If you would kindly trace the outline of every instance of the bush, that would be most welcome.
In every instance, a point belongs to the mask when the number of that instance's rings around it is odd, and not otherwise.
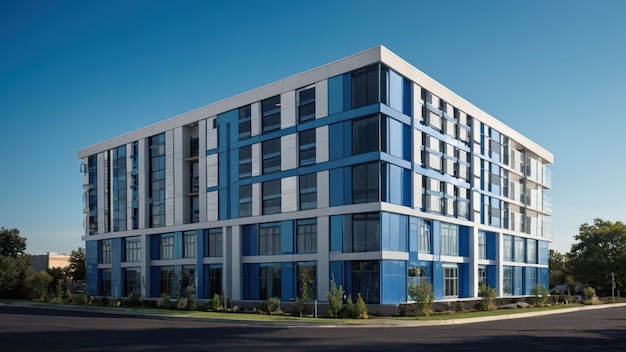
[[[76,305],[86,305],[88,301],[87,295],[83,293],[80,293],[73,296],[72,303]]]
[[[197,308],[197,303],[195,295],[195,289],[194,285],[190,285],[186,287],[187,300],[187,304],[186,309],[191,310],[196,310]]]
[[[206,302],[206,306],[208,310],[213,311],[221,311],[225,310],[221,302],[221,297],[216,293],[211,299]]]
[[[367,319],[367,308],[365,303],[359,292],[358,292],[356,302],[353,302],[351,295],[347,297],[347,308],[348,314],[350,318],[356,319],[360,318]]]
[[[128,297],[128,302],[130,306],[137,306],[141,305],[141,295],[139,292],[135,291],[134,291],[130,293]]]
[[[463,312],[465,309],[463,302],[457,302],[455,307],[455,311],[458,312]]]
[[[328,315],[332,316],[336,319],[339,312],[343,306],[343,302],[342,304],[344,292],[342,285],[337,286],[333,278],[330,282],[330,291],[326,291],[326,295],[328,299]]]
[[[494,302],[496,295],[496,290],[488,285],[483,284],[479,286],[479,291],[478,295],[481,299],[480,303],[478,304],[479,310],[484,311],[488,311],[496,309]]]
[[[542,285],[534,285],[531,290],[531,293],[532,297],[530,297],[531,304],[535,306],[543,306],[545,305],[547,301],[548,295],[547,289]]]
[[[431,314],[431,308],[434,301],[434,295],[432,285],[428,283],[426,279],[422,279],[417,285],[409,285],[409,295],[415,300],[416,310],[419,315],[427,316]]]
[[[176,302],[176,306],[177,310],[188,310],[188,299],[184,297],[179,297]]]
[[[276,297],[271,297],[266,303],[267,312],[270,314],[278,314],[282,313],[282,311],[280,305],[280,299]]]
[[[585,302],[586,300],[590,300],[597,295],[594,288],[592,287],[587,287],[582,291]]]
[[[64,299],[66,303],[72,303],[72,294],[69,288],[65,290]]]
[[[156,304],[158,308],[165,309],[169,309],[171,306],[171,297],[167,294],[163,293],[161,296],[161,297],[157,302]]]

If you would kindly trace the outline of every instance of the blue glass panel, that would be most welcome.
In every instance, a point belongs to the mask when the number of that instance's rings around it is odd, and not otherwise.
[[[402,205],[402,196],[403,192],[402,187],[402,171],[403,169],[396,165],[388,164],[388,168],[389,176],[388,178],[389,182],[389,186],[388,201],[393,204]]]
[[[458,264],[458,290],[459,288],[458,297],[461,298],[466,297],[470,297],[470,267],[469,263]]]
[[[403,111],[404,106],[403,101],[404,96],[403,91],[404,84],[403,77],[398,74],[392,70],[389,70],[389,106],[398,111]]]
[[[522,295],[523,293],[523,272],[522,267],[514,267],[514,280],[513,291],[513,295]]]
[[[338,168],[336,169],[331,169],[329,172],[329,202],[330,206],[337,206],[344,205],[343,198],[343,168]]]
[[[414,217],[410,217],[409,224],[409,258],[411,267],[417,264],[418,240],[419,240],[418,235],[418,219]]]
[[[86,277],[87,293],[94,296],[98,294],[98,286],[99,282],[98,277],[98,241],[86,241],[85,253],[86,269]]]
[[[115,238],[111,240],[111,263],[112,267],[111,272],[111,295],[115,297],[121,297],[122,293],[121,261],[122,245],[121,238]]]
[[[444,298],[444,290],[443,271],[443,267],[441,261],[434,261],[433,264],[432,280],[433,290],[435,300],[440,300]],[[439,229],[439,226],[434,227]],[[438,233],[437,235],[436,237],[438,237]]]
[[[406,302],[407,292],[407,281],[406,276],[407,270],[405,261],[397,260],[383,260],[381,269],[382,273],[381,278],[382,295],[381,304],[394,304]]]
[[[412,86],[413,86],[411,81],[405,78],[404,77],[403,84],[403,107],[402,111],[405,115],[412,116],[412,100],[413,91]],[[419,92],[415,93],[419,95]]]
[[[337,286],[339,287],[339,285],[343,285],[344,280],[343,279],[343,262],[341,261],[331,261],[330,264],[330,280],[334,280]],[[328,286],[330,290],[330,283],[328,283]]]
[[[289,301],[295,300],[296,295],[295,292],[296,286],[294,283],[294,264],[290,262],[286,263],[281,263],[281,300],[291,300]]]
[[[294,227],[292,219],[287,221],[282,221],[281,224],[280,234],[281,238],[281,254],[294,254]]]
[[[548,242],[544,241],[538,241],[538,260],[539,264],[546,265],[548,264],[548,253],[549,251],[548,246]]]
[[[330,217],[330,252],[341,252],[343,244],[343,215],[335,215]]]
[[[459,226],[459,254],[460,256],[469,257],[470,249],[470,230],[468,227],[464,226]]]
[[[344,140],[343,142],[344,134],[343,130],[345,125],[342,123],[337,123],[329,125],[329,160],[336,160],[340,159],[344,157],[344,150],[343,152]]]
[[[492,232],[488,232],[486,233],[487,245],[487,259],[492,260],[496,260],[496,234]],[[491,286],[494,287],[496,286]]]
[[[487,281],[487,285],[488,285],[493,288],[496,288],[496,271],[497,267],[494,265],[489,265],[486,267]]]
[[[331,115],[337,113],[343,112],[343,100],[344,96],[343,89],[343,76],[339,75],[328,79],[328,114]]]
[[[441,234],[440,229],[441,223],[438,221],[433,221],[432,224],[433,224],[431,229],[432,233],[432,239],[433,241],[432,246],[433,244],[432,253],[435,255],[440,255],[441,253]],[[442,284],[443,286],[443,282],[442,280]]]

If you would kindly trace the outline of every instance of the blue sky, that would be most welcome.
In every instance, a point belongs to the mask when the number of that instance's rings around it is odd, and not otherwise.
[[[563,0],[519,1],[225,1],[221,4],[211,1],[0,1],[0,227],[18,228],[27,241],[29,253],[68,252],[85,244],[79,240],[83,232],[82,182],[76,150],[381,44],[466,99],[554,153],[556,162],[552,167],[553,249],[568,252],[580,225],[596,218],[625,222],[626,196],[626,158],[620,153],[626,149],[626,2],[618,0],[590,1]]]

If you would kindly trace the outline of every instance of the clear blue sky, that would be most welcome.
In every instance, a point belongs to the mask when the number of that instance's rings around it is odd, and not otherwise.
[[[554,242],[552,248],[567,252],[581,224],[597,218],[625,222],[626,196],[626,135],[626,1],[548,1],[272,1],[136,1],[0,1],[0,227],[18,228],[27,241],[29,253],[37,254],[51,251],[65,253],[84,245],[80,238],[83,232],[82,182],[76,150],[381,44],[471,102],[554,153],[552,189]]]

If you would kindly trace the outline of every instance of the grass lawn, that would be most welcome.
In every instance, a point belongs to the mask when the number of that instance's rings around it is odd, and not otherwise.
[[[563,304],[559,305],[555,305],[547,307],[517,308],[519,309],[502,309],[490,311],[455,312],[448,314],[437,314],[426,317],[427,316],[413,317],[390,317],[390,319],[405,320],[441,320],[458,319],[493,316],[505,315],[523,313],[557,310],[568,308],[580,307],[584,305],[581,304]]]

